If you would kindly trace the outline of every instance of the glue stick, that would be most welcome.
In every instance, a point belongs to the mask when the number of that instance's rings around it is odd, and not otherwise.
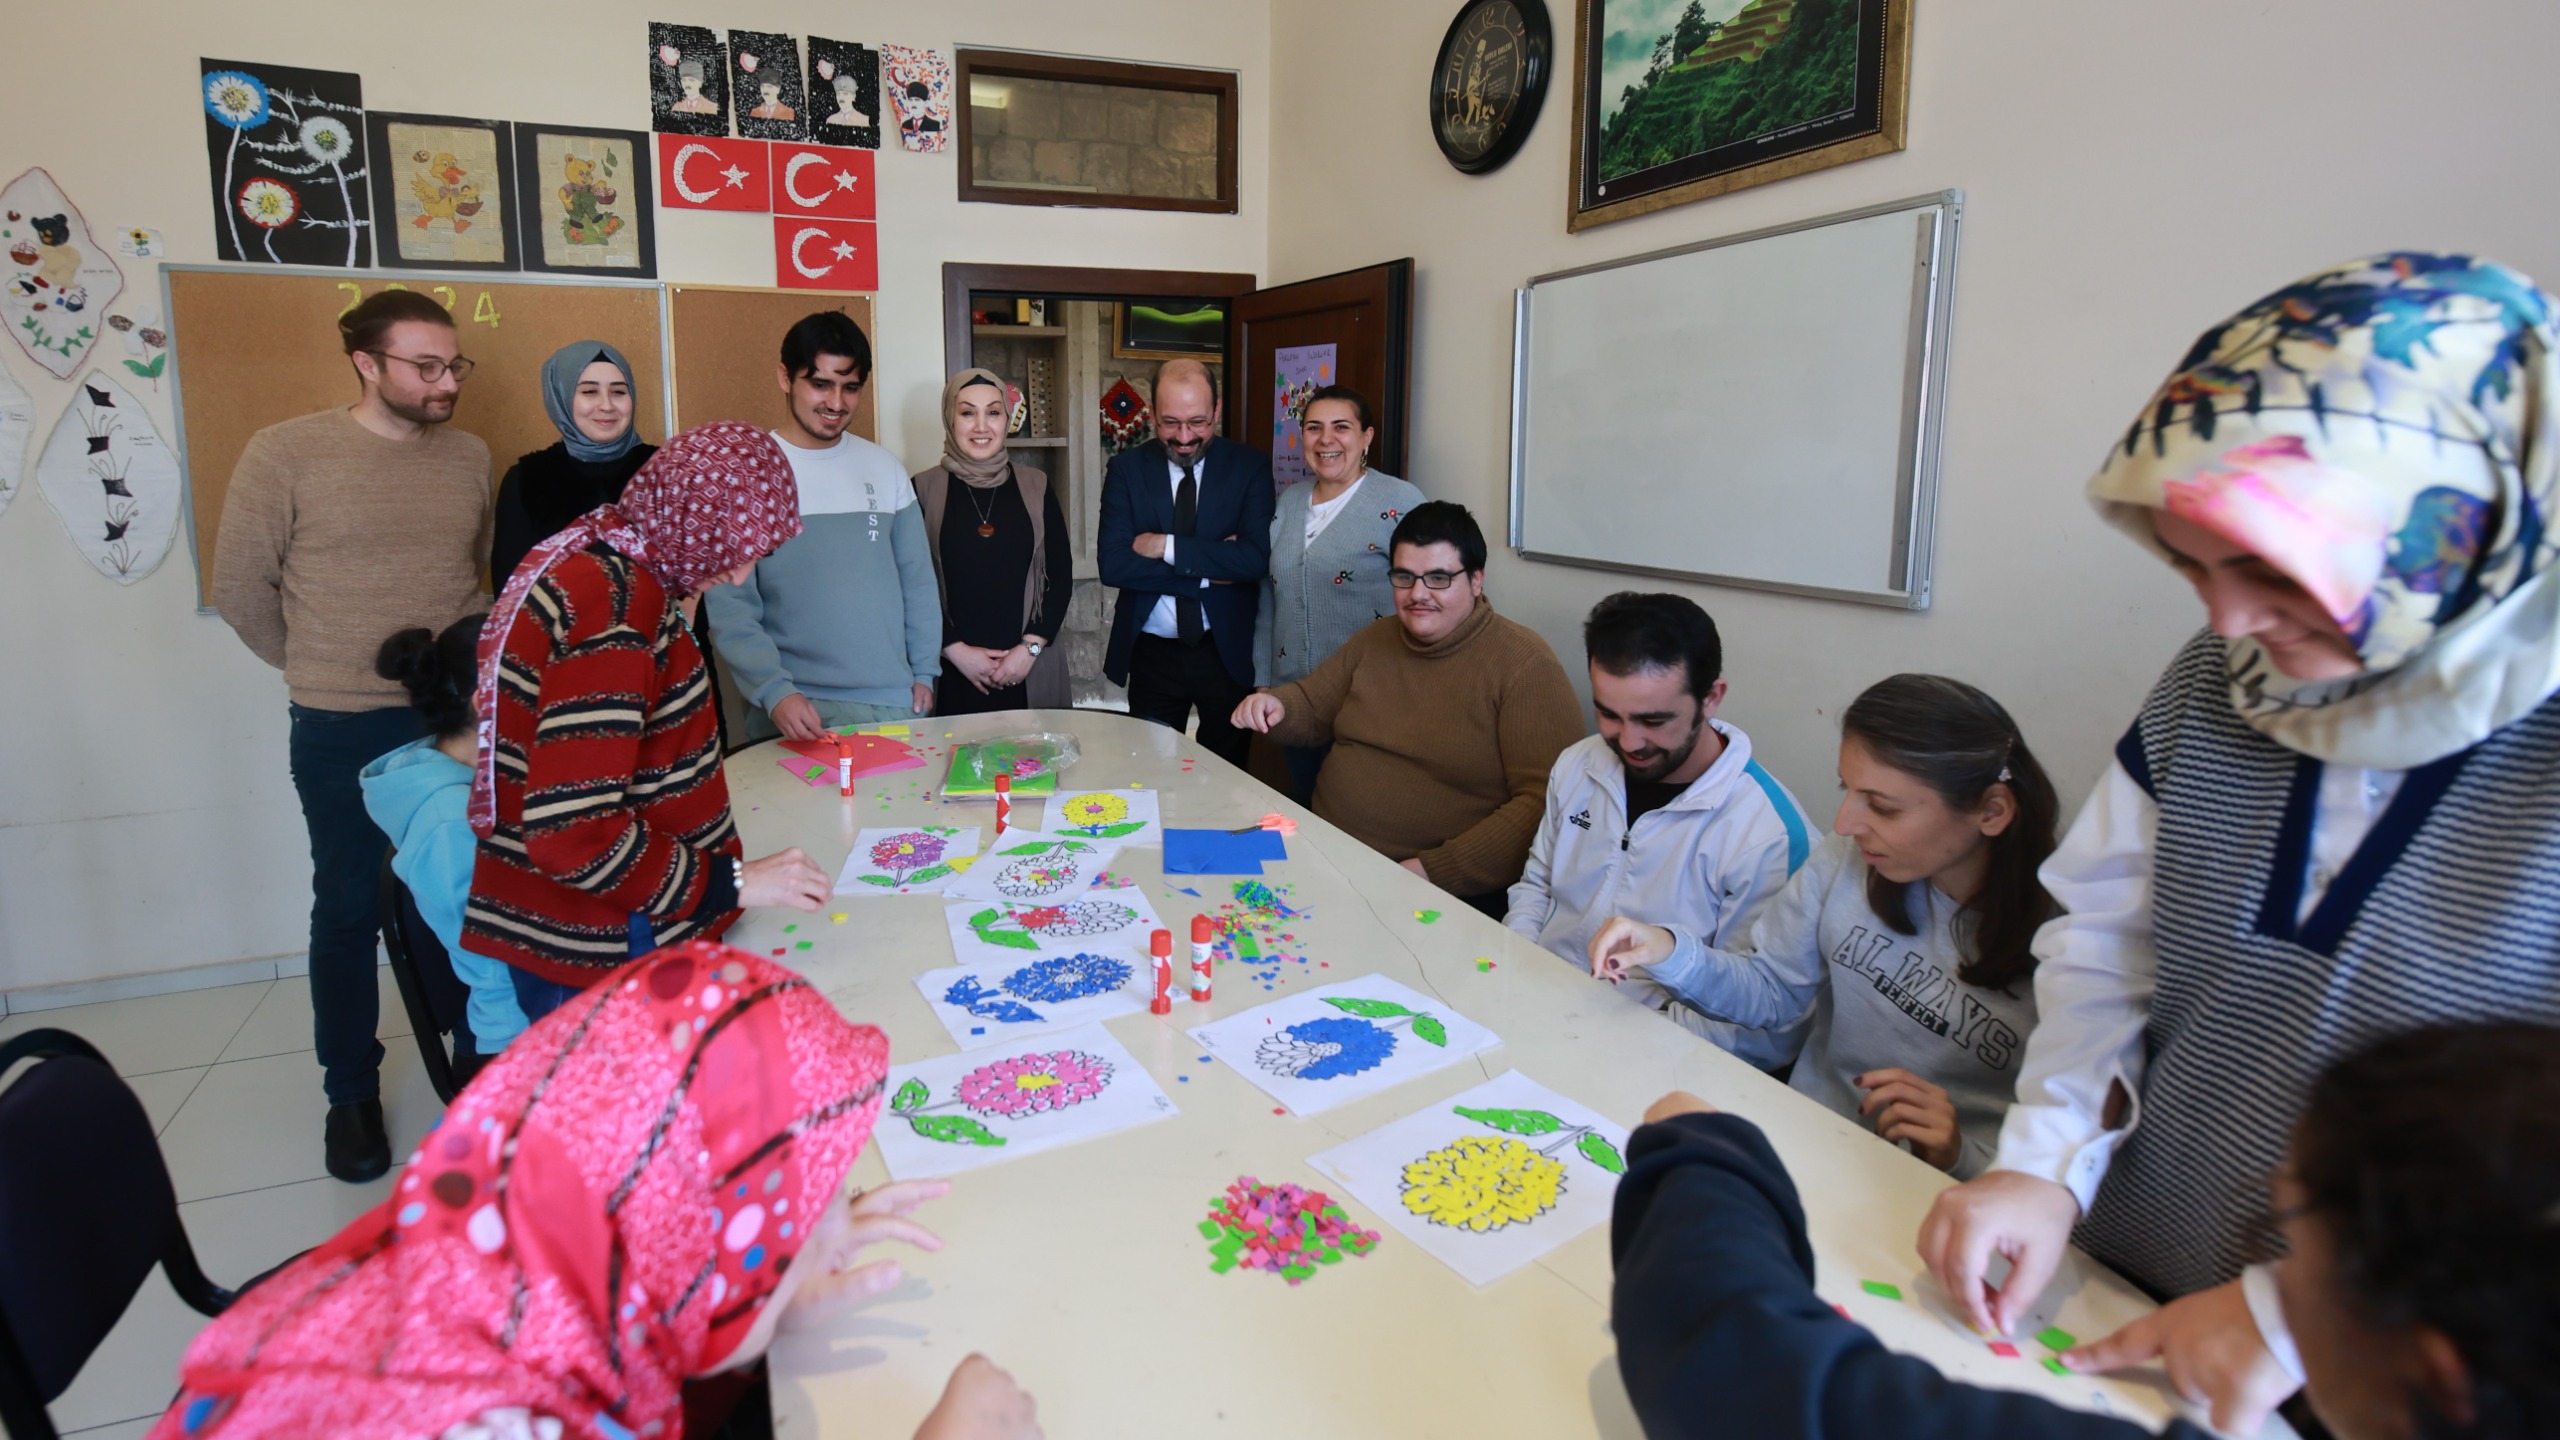
[[[1212,972],[1215,926],[1206,914],[1195,914],[1191,926],[1191,999],[1198,1003],[1206,1003],[1212,999]]]
[[[851,797],[853,792],[851,737],[837,734],[834,738],[834,747],[837,753],[838,761],[840,796]]]
[[[1008,773],[998,773],[993,780],[996,808],[995,829],[996,837],[1001,838],[1009,820],[1010,806],[1009,794],[1011,777]]]
[[[1153,996],[1150,1007],[1151,1013],[1159,1015],[1169,1014],[1171,1010],[1172,967],[1171,962],[1172,938],[1170,931],[1165,929],[1155,929],[1150,936],[1150,949],[1153,966]]]

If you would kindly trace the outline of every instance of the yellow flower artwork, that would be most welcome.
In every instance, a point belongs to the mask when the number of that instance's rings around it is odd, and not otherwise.
[[[1406,1165],[1403,1177],[1403,1202],[1408,1212],[1437,1224],[1483,1232],[1531,1220],[1555,1206],[1564,1186],[1565,1166],[1519,1140],[1495,1136],[1465,1136]]]

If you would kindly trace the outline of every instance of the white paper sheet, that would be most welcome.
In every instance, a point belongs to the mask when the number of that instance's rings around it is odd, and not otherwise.
[[[982,835],[976,827],[922,826],[861,828],[833,888],[839,893],[893,894],[936,893],[968,869],[978,850]]]
[[[1122,789],[1064,792],[1045,800],[1043,830],[1050,835],[1132,846],[1161,844],[1162,825],[1157,791]]]
[[[1295,1114],[1310,1115],[1412,1079],[1500,1043],[1498,1036],[1443,1004],[1384,977],[1373,975],[1312,990],[1189,1031],[1191,1038]]]
[[[1479,1287],[1545,1256],[1579,1234],[1609,1219],[1629,1132],[1595,1112],[1511,1070],[1493,1080],[1309,1158],[1310,1164],[1333,1179],[1393,1228]]]
[[[1011,962],[947,967],[919,974],[916,983],[936,1017],[964,1051],[1015,1043],[1021,1037],[1044,1034],[1143,1010],[1152,997],[1152,964],[1117,954],[1073,950],[1051,955],[1024,954]]]
[[[1154,929],[1165,928],[1142,890],[1132,887],[1095,891],[1048,905],[1017,905],[999,902],[967,901],[945,905],[946,923],[958,964],[964,967],[1003,967],[1008,971],[1026,960],[1088,952],[1150,964],[1149,940]],[[1187,966],[1186,938],[1177,946]]]
[[[1079,839],[1008,827],[967,874],[948,883],[943,892],[953,897],[1032,905],[1047,903],[1082,894],[1106,870],[1119,847],[1117,842]]]
[[[0,513],[5,511],[20,485],[25,473],[27,445],[33,434],[35,423],[31,396],[4,367],[0,367]]]
[[[128,586],[150,575],[170,551],[177,534],[183,486],[178,460],[162,441],[139,400],[103,370],[92,369],[83,376],[35,465],[35,479],[74,544],[99,572]]]
[[[873,1132],[891,1176],[901,1179],[946,1175],[1167,1119],[1178,1113],[1172,1101],[1106,1029],[1094,1024],[1002,1048],[963,1053],[891,1068],[888,1078],[891,1098]]]

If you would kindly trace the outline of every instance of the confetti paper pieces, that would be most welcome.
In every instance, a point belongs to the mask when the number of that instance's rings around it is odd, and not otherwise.
[[[849,917],[846,913],[838,912],[830,915],[831,922],[839,924],[845,923]]]
[[[1487,972],[1496,967],[1496,963],[1485,957],[1477,957],[1474,963],[1477,970],[1481,973]]]
[[[1339,1205],[1322,1191],[1307,1190],[1293,1184],[1267,1185],[1250,1176],[1241,1177],[1210,1203],[1210,1213],[1197,1227],[1210,1242],[1211,1270],[1220,1275],[1239,1266],[1278,1273],[1294,1287],[1316,1273],[1317,1267],[1338,1263],[1344,1255],[1364,1256],[1378,1244],[1381,1235],[1353,1224]]]
[[[1435,923],[1441,916],[1441,912],[1435,909],[1430,910],[1417,910],[1413,912],[1413,918],[1418,922],[1426,925]]]
[[[2040,1363],[2049,1371],[2057,1375],[2069,1376],[2074,1372],[2057,1357],[2047,1357]]]
[[[2020,1353],[2014,1344],[2003,1341],[1993,1341],[1988,1344],[1989,1350],[1995,1355],[2005,1358],[2013,1359],[2020,1358]]]
[[[2071,1349],[2078,1343],[2075,1336],[2057,1326],[2048,1326],[2034,1337],[2039,1344],[2057,1353]]]
[[[1873,1280],[1861,1281],[1861,1289],[1867,1293],[1882,1298],[1899,1301],[1904,1298],[1901,1290],[1895,1285],[1885,1282]]]

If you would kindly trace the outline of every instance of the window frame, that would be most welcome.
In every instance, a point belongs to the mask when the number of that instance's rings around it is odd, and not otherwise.
[[[1105,208],[1221,214],[1239,214],[1237,160],[1238,84],[1235,72],[977,48],[955,49],[954,114],[958,145],[958,197],[959,201],[1051,207]],[[1214,96],[1217,101],[1217,196],[1198,199],[1121,194],[1020,185],[978,184],[974,171],[973,107],[969,103],[973,79],[980,76],[1095,84]]]

